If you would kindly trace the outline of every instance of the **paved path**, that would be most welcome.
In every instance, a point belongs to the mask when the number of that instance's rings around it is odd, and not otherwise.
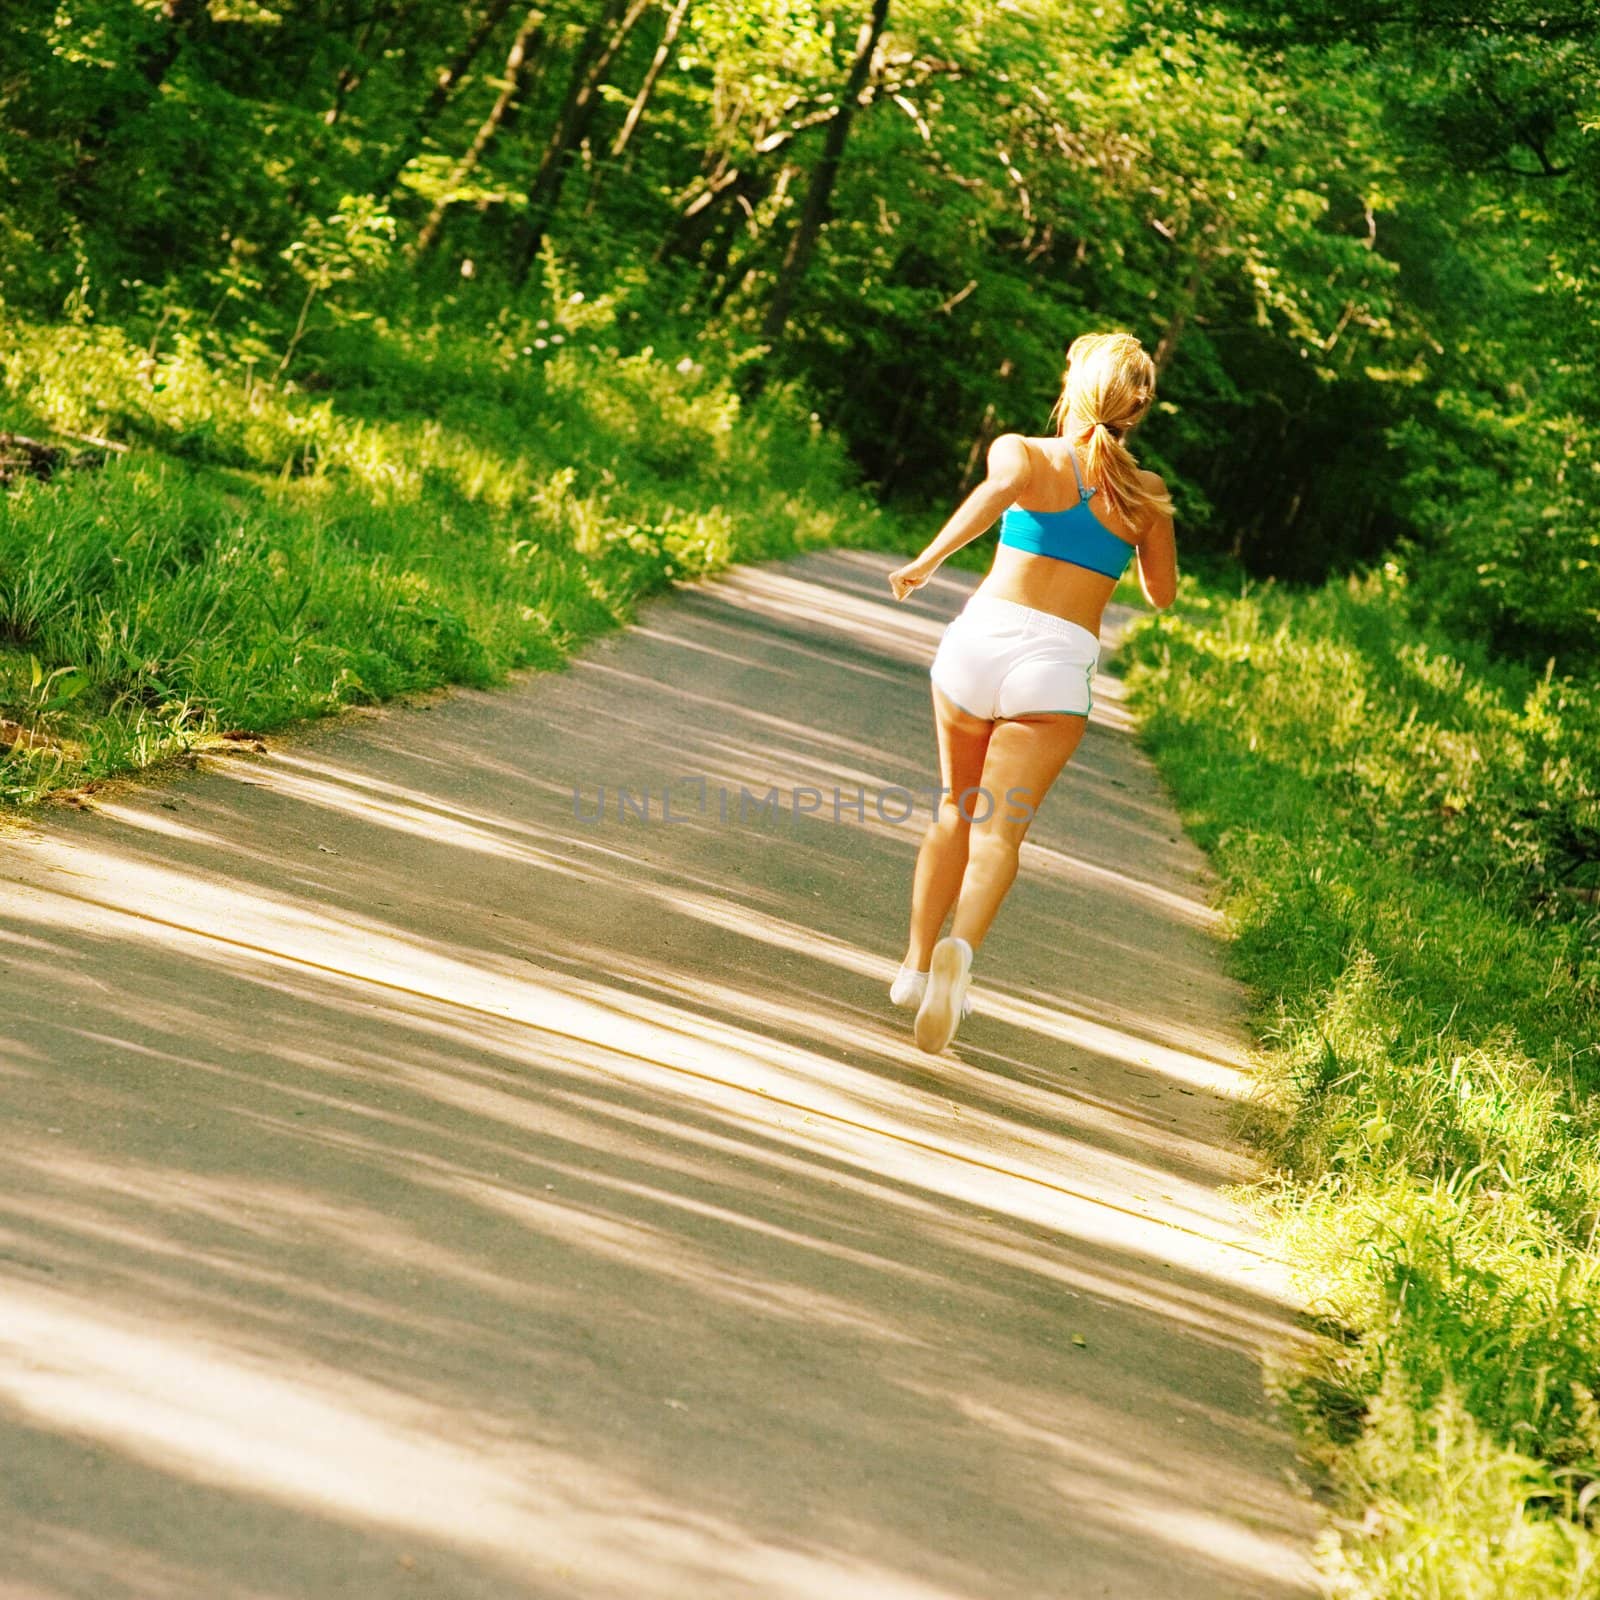
[[[0,843],[0,1594],[7,1600],[518,1600],[535,1597],[797,1600],[1282,1600],[1306,1594],[1311,1512],[1290,1484],[1292,1451],[1261,1397],[1260,1358],[1294,1330],[1278,1273],[1219,1189],[1249,1172],[1226,1130],[1243,1081],[1238,995],[1222,974],[1204,875],[1102,671],[1092,733],[1035,829],[1021,880],[979,965],[974,1016],[951,1055],[924,1058],[886,1001],[918,832],[887,787],[927,783],[932,742],[923,665],[969,579],[942,578],[904,609],[886,601],[882,559],[838,553],[740,573],[657,604],[562,675],[325,726]],[[823,815],[738,818],[739,787],[814,802]],[[614,814],[617,785],[651,793],[649,821]],[[866,821],[830,811],[865,787]],[[684,822],[660,821],[664,782]]]

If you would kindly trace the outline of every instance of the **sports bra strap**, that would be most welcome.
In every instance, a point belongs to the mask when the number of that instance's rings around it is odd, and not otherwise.
[[[1078,464],[1075,452],[1069,443],[1068,453],[1079,492],[1082,501],[1086,502],[1093,498],[1096,489],[1086,485]]]

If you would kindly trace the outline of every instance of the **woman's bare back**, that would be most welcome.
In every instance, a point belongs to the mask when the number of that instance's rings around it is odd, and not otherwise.
[[[1117,580],[1061,560],[1000,544],[990,570],[980,586],[982,592],[1060,616],[1098,634],[1106,602],[1115,589]],[[1015,502],[1020,509],[1049,514],[1071,509],[1081,499],[1065,439],[1058,436],[1045,438],[1023,437],[1031,471]],[[1088,509],[1108,532],[1129,545],[1137,547],[1139,535],[1095,496]]]

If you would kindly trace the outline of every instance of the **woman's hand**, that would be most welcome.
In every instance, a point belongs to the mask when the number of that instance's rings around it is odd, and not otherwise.
[[[888,580],[895,599],[901,602],[915,590],[925,584],[932,575],[932,569],[919,557],[890,573]]]
[[[981,536],[1012,503],[1031,478],[1031,462],[1026,441],[1018,434],[1002,434],[990,444],[986,479],[968,494],[961,506],[919,556],[889,574],[889,584],[896,600],[901,601],[928,582],[946,559]]]

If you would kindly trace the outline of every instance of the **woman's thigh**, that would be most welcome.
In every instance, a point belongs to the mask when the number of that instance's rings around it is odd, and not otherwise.
[[[1020,843],[1052,785],[1077,748],[1085,732],[1086,717],[1073,715],[1052,715],[1005,720],[994,724],[987,745],[980,783],[988,797],[987,815],[980,809],[974,824],[976,829]]]
[[[959,798],[982,784],[988,746],[996,724],[966,712],[935,688],[933,694],[935,708],[941,784],[946,792]],[[969,816],[974,813],[970,800],[964,808]]]

